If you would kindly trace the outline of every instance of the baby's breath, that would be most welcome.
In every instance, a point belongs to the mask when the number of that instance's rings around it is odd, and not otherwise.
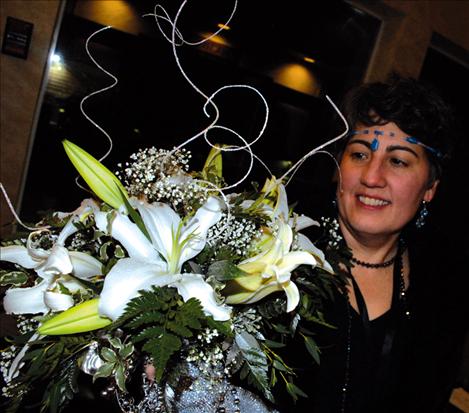
[[[191,343],[186,359],[189,362],[196,362],[201,372],[206,374],[210,373],[213,367],[220,365],[220,363],[224,358],[223,350],[219,339],[220,333],[215,329],[206,328],[197,335],[195,343]]]
[[[322,225],[326,230],[330,239],[328,243],[329,247],[333,248],[337,248],[343,239],[341,235],[340,236],[339,225],[337,219],[328,217],[322,217],[321,220]]]
[[[131,195],[138,196],[145,194],[151,203],[151,190],[154,183],[159,180],[171,176],[179,175],[183,173],[187,173],[189,166],[188,164],[191,157],[190,152],[183,149],[172,152],[167,150],[152,147],[141,149],[130,156],[130,161],[124,164],[118,164],[119,169],[115,174],[122,182]]]
[[[252,220],[246,217],[238,217],[231,215],[230,217],[224,212],[219,222],[210,228],[207,234],[207,242],[209,246],[214,247],[215,252],[222,247],[228,248],[235,254],[240,257],[244,257],[250,253],[252,249],[252,245],[254,240],[262,235],[262,233],[257,224]]]
[[[9,381],[9,371],[14,360],[21,348],[18,347],[13,344],[4,349],[0,353],[0,374],[2,375],[5,385],[2,389],[2,395],[6,397],[16,397],[18,390],[16,388],[17,384]],[[37,329],[39,322],[32,318],[28,318],[19,314],[16,318],[17,327],[20,334],[25,334]]]
[[[199,185],[188,173],[189,163],[192,154],[185,149],[170,151],[151,147],[139,151],[130,156],[130,161],[123,164],[118,164],[119,170],[115,173],[131,196],[142,197],[151,202],[167,202],[176,210],[190,214],[203,204],[208,198],[207,190]]]

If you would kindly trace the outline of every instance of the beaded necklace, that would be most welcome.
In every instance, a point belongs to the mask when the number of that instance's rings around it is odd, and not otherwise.
[[[390,259],[382,263],[371,263],[359,260],[354,257],[354,256],[350,257],[350,261],[355,264],[363,267],[376,269],[381,268],[386,268],[393,264],[394,263],[396,259],[398,254],[396,253],[397,254]]]

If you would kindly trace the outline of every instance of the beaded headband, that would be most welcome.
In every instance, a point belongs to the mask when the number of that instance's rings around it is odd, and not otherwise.
[[[386,135],[392,137],[396,137],[396,134],[393,132],[387,132],[380,130],[376,130],[370,131],[368,128],[363,130],[355,130],[350,132],[348,136],[363,134],[367,135],[373,133],[375,136],[371,143],[370,148],[373,152],[379,149],[379,142],[378,137]],[[434,155],[438,158],[443,158],[443,153],[440,151],[432,147],[425,144],[416,138],[411,136],[404,136],[403,139],[408,142],[412,144],[416,144],[421,146]]]

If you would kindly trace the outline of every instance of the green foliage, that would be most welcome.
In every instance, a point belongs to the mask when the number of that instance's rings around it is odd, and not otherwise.
[[[143,343],[142,350],[151,355],[155,369],[156,380],[161,381],[167,364],[171,357],[182,348],[182,340],[193,336],[194,332],[200,330],[207,325],[208,318],[204,313],[200,302],[193,297],[184,303],[175,289],[154,287],[149,291],[141,291],[139,296],[130,301],[123,316],[117,321],[116,325],[121,325],[125,328],[136,333],[131,339],[134,344]]]
[[[76,378],[78,374],[78,368],[76,360],[78,356],[89,344],[94,339],[89,335],[48,337],[29,342],[30,349],[25,355],[22,360],[25,364],[21,371],[21,374],[12,381],[11,386],[15,388],[14,397],[8,400],[7,411],[12,413],[19,411],[24,401],[23,389],[27,394],[29,388],[37,389],[45,386],[42,402],[42,407],[41,411],[60,412],[73,397],[77,390],[76,385]],[[30,334],[24,336],[25,341]]]
[[[6,270],[0,270],[0,286],[9,286],[18,287],[24,285],[28,281],[29,277],[27,272],[19,270],[14,270],[10,271]]]
[[[270,385],[268,375],[268,363],[266,354],[261,349],[256,339],[250,334],[244,332],[236,335],[235,339],[238,347],[244,360],[244,363],[240,373],[240,379],[247,379],[248,383],[252,385],[263,393],[267,399],[273,402],[274,400],[273,396],[270,390]]]
[[[297,401],[299,396],[307,398],[309,396],[291,381],[287,381],[286,384],[286,388],[288,392],[292,397],[294,401]]]
[[[126,374],[128,363],[134,351],[134,346],[130,343],[124,343],[118,338],[110,338],[109,341],[111,347],[103,347],[100,354],[101,358],[104,362],[98,369],[93,376],[93,382],[99,378],[113,376],[119,389],[125,393],[127,390],[125,384],[126,378]]]
[[[319,365],[320,363],[320,350],[318,346],[314,340],[310,337],[303,334],[302,333],[303,340],[304,338],[304,343],[306,348],[312,357],[315,362]]]
[[[75,358],[74,357],[61,364],[64,367],[60,369],[57,374],[53,376],[47,387],[42,401],[41,412],[49,411],[51,413],[58,413],[73,399],[74,395],[78,392],[77,379],[79,371]]]

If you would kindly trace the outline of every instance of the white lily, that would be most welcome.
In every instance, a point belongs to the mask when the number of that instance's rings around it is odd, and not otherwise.
[[[122,244],[129,254],[129,258],[119,260],[107,275],[100,297],[99,308],[100,315],[116,320],[122,314],[128,302],[138,295],[139,290],[147,290],[154,286],[168,286],[177,288],[184,300],[194,297],[200,300],[205,312],[211,315],[217,320],[229,320],[231,312],[229,307],[217,304],[213,288],[203,280],[203,276],[196,274],[181,274],[181,269],[184,262],[196,256],[205,247],[207,230],[221,219],[221,203],[216,197],[210,197],[204,205],[198,209],[194,216],[185,223],[169,205],[157,202],[152,204],[140,200],[130,199],[132,206],[138,209],[151,240],[147,239],[140,229],[124,214],[116,211],[109,214],[102,212],[95,212],[96,224],[100,230],[107,232]]]
[[[273,220],[280,219],[288,223],[291,228],[296,232],[295,241],[296,247],[300,250],[311,253],[317,259],[317,266],[331,273],[335,273],[327,261],[323,252],[314,245],[312,241],[299,231],[312,226],[319,226],[320,223],[303,214],[299,215],[295,213],[291,216],[289,214],[289,209],[287,195],[284,185],[280,183],[273,176],[271,179],[267,179],[261,192],[266,195],[275,195],[275,202],[270,200],[266,197],[263,202],[262,207],[265,213]],[[242,205],[245,209],[249,207],[256,201],[244,201]]]
[[[89,214],[96,206],[93,201],[86,199],[78,209],[71,214],[71,218],[62,230],[52,248],[48,250],[33,247],[31,240],[38,232],[31,233],[27,242],[26,247],[14,245],[0,248],[0,260],[14,263],[28,269],[34,269],[41,279],[39,283],[32,287],[20,288],[11,288],[6,291],[3,303],[6,313],[15,314],[34,314],[65,310],[74,305],[73,299],[70,295],[57,292],[56,287],[60,283],[73,293],[85,287],[77,279],[88,280],[97,275],[101,274],[101,263],[96,259],[85,253],[74,251],[68,251],[64,246],[66,239],[78,230],[73,223]]]
[[[269,246],[264,251],[257,255],[241,262],[238,267],[250,275],[239,277],[229,282],[226,291],[228,295],[226,301],[229,304],[247,304],[256,302],[274,292],[283,290],[287,296],[287,312],[294,310],[298,305],[300,297],[298,288],[291,279],[291,272],[300,265],[305,264],[315,267],[317,262],[313,255],[304,251],[290,251],[293,239],[293,232],[290,226],[281,220],[277,220],[278,228],[277,236],[272,238]]]

